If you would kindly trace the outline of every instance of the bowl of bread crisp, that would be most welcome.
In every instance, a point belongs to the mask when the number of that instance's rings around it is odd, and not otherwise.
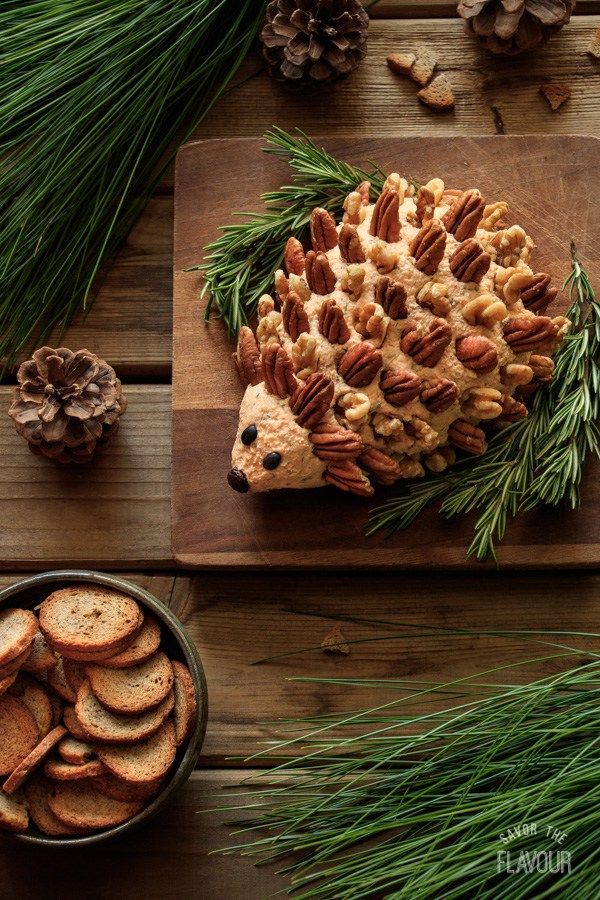
[[[34,575],[0,591],[0,827],[26,842],[58,845],[94,843],[130,830],[155,814],[192,773],[204,738],[207,715],[207,691],[203,669],[196,648],[180,621],[166,606],[142,588],[109,574],[68,570]]]

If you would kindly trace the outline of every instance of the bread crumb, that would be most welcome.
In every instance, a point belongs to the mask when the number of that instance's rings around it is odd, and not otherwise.
[[[432,77],[437,63],[437,57],[433,51],[426,47],[418,47],[416,53],[416,60],[412,68],[412,76],[415,81],[422,86],[426,85]]]
[[[346,655],[350,655],[350,648],[340,628],[337,624],[326,634],[321,643],[321,648],[325,653]]]
[[[563,103],[571,97],[571,90],[569,86],[565,84],[555,83],[549,83],[541,86],[540,91],[546,99],[551,107],[552,111],[556,111]]]
[[[451,85],[444,74],[440,74],[427,86],[421,89],[417,95],[420,101],[432,109],[441,111],[454,108],[455,100]]]
[[[600,60],[600,28],[597,28],[594,33],[589,44],[586,52],[596,59]]]
[[[416,60],[415,54],[411,52],[405,52],[407,53],[392,54],[388,55],[386,59],[388,67],[396,74],[406,75],[412,78],[412,67]]]

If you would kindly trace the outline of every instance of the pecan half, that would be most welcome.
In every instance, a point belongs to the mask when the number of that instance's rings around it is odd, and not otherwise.
[[[261,356],[255,336],[251,329],[247,326],[242,326],[239,332],[237,344],[237,350],[233,355],[234,360],[240,377],[244,384],[255,385],[259,383],[262,379]]]
[[[324,300],[320,309],[318,323],[320,333],[331,343],[336,344],[344,344],[350,339],[351,333],[344,317],[343,311],[333,299]]]
[[[398,463],[389,456],[381,451],[373,447],[368,447],[360,456],[358,460],[359,464],[370,473],[377,482],[386,486],[392,485],[397,480],[402,477],[403,473],[401,468]]]
[[[452,233],[457,240],[461,242],[474,236],[484,213],[485,204],[478,190],[472,189],[465,192],[454,201],[443,217],[442,221],[448,232]]]
[[[297,386],[297,381],[294,375],[292,361],[283,347],[278,344],[270,344],[262,352],[262,370],[264,383],[268,392],[283,399],[288,396],[293,394]]]
[[[288,274],[293,273],[299,275],[303,273],[305,266],[305,256],[303,247],[299,240],[292,236],[287,241],[284,253],[284,264]]]
[[[336,279],[326,255],[321,252],[317,253],[311,250],[306,255],[306,265],[305,276],[310,289],[317,294],[323,295],[334,291]]]
[[[368,479],[362,471],[355,463],[350,460],[329,463],[324,476],[326,481],[330,484],[344,491],[349,492],[363,496],[369,496],[373,494],[373,489]]]
[[[370,224],[370,234],[390,243],[398,241],[400,234],[399,209],[399,196],[397,191],[384,190],[379,197],[374,208]]]
[[[447,289],[446,285],[433,282],[427,282],[419,291],[417,295],[417,303],[423,308],[429,309],[436,317],[443,317],[447,316],[452,306],[446,297]]]
[[[422,382],[420,377],[411,371],[405,370],[397,372],[384,372],[381,377],[380,386],[387,402],[391,405],[396,407],[400,407],[414,399],[419,395]]]
[[[344,224],[340,230],[339,239],[339,246],[341,258],[349,263],[361,263],[365,262],[366,258],[358,232],[355,226],[351,224]]]
[[[407,307],[406,305],[407,295],[405,288],[398,282],[384,275],[379,277],[375,283],[374,294],[374,299],[377,304],[381,305],[388,316],[395,320],[407,318]]]
[[[365,180],[360,183],[355,189],[357,193],[359,193],[362,199],[363,205],[368,205],[370,201],[370,193],[371,183]]]
[[[415,201],[416,205],[416,212],[415,217],[419,226],[421,226],[433,218],[436,204],[435,196],[432,190],[424,184],[419,189],[416,195]]]
[[[432,219],[423,226],[410,243],[409,250],[415,261],[415,265],[418,270],[429,275],[434,275],[444,255],[447,234],[443,225],[437,219]]]
[[[381,368],[382,364],[382,354],[367,341],[362,342],[349,348],[338,361],[337,367],[339,375],[350,387],[365,387],[371,383]]]
[[[454,446],[466,452],[476,455],[484,453],[487,448],[487,444],[485,434],[481,429],[463,419],[456,419],[450,426],[448,433],[448,441]]]
[[[552,349],[559,332],[557,325],[550,318],[543,316],[519,316],[508,320],[503,329],[504,339],[515,353]]]
[[[502,400],[502,411],[500,417],[501,421],[506,422],[515,422],[528,416],[528,410],[525,405],[513,397],[507,394],[504,394]]]
[[[491,340],[481,335],[471,334],[457,339],[455,344],[457,357],[464,366],[479,374],[487,374],[493,371],[498,363],[498,356],[495,344]]]
[[[449,262],[451,271],[457,279],[464,283],[474,282],[479,283],[490,267],[491,261],[490,255],[484,251],[480,244],[471,237],[459,245],[450,258]]]
[[[310,430],[314,429],[321,420],[331,405],[333,399],[334,389],[333,381],[322,372],[316,372],[308,376],[304,384],[298,384],[290,399],[289,404],[292,412],[295,416],[297,424]]]
[[[538,273],[533,275],[528,283],[521,289],[520,298],[526,309],[536,314],[544,314],[549,306],[554,300],[558,293],[558,289],[550,287],[551,279],[550,275],[546,273]]]
[[[437,318],[432,320],[428,331],[424,334],[414,323],[410,322],[405,326],[401,336],[400,344],[402,351],[411,357],[417,364],[429,367],[436,366],[452,339],[452,329],[449,324]]]
[[[310,230],[312,246],[316,252],[325,252],[338,245],[338,237],[336,224],[329,212],[322,208],[314,208],[311,214],[310,221]]]
[[[295,292],[290,291],[283,305],[282,312],[282,320],[284,328],[294,342],[296,341],[301,333],[309,332],[309,326],[308,315],[300,298]]]
[[[533,372],[533,377],[536,382],[546,383],[552,380],[554,369],[554,361],[549,357],[542,355],[532,354],[529,359],[529,366]]]
[[[436,413],[442,412],[449,408],[457,399],[459,395],[459,386],[454,382],[445,378],[440,378],[427,381],[423,384],[420,394],[420,399],[424,406],[430,411]]]
[[[309,438],[313,446],[313,452],[318,458],[326,460],[340,460],[356,458],[364,449],[362,441],[356,433],[348,429],[332,424],[322,422],[311,431]]]

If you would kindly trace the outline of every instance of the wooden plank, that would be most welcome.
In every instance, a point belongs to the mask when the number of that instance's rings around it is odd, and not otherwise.
[[[445,2],[445,0],[374,0],[368,7],[369,16],[374,19],[449,17],[457,16],[456,7],[456,2]],[[597,14],[599,9],[599,0],[578,0],[573,12],[573,16],[590,15]]]
[[[31,453],[6,415],[0,416],[0,445],[3,451],[0,472],[0,504],[2,508],[2,534],[0,538],[0,568],[19,569],[49,568],[63,564],[114,567],[163,566],[171,561],[170,538],[170,388],[158,385],[131,386],[126,387],[129,404],[121,429],[110,446],[99,453],[93,463],[85,467],[62,467]],[[7,410],[11,389],[0,387],[0,408]]]
[[[196,772],[187,784],[154,820],[126,839],[64,852],[22,844],[5,835],[0,835],[0,897],[24,900],[59,900],[85,895],[86,900],[106,900],[113,897],[143,897],[149,900],[181,900],[196,897],[209,897],[213,900],[229,900],[243,897],[249,900],[259,900],[285,888],[286,882],[276,874],[277,866],[255,867],[251,860],[236,856],[208,855],[233,843],[227,824],[234,817],[231,813],[210,811],[231,802],[225,790],[236,786],[248,772]]]
[[[278,160],[261,154],[258,138],[190,144],[180,152],[177,174],[175,257],[173,536],[175,558],[185,566],[229,565],[258,566],[270,565],[379,567],[466,566],[465,549],[470,541],[472,523],[463,518],[448,526],[433,511],[420,518],[410,529],[391,538],[364,538],[363,528],[369,507],[386,497],[381,491],[371,503],[331,490],[239,495],[229,489],[226,480],[243,391],[229,358],[230,348],[220,322],[204,327],[198,316],[199,273],[182,273],[236,208],[252,208],[261,192],[279,185],[287,175]],[[488,199],[507,199],[514,217],[539,244],[533,261],[537,271],[548,271],[559,285],[570,269],[569,240],[574,237],[594,282],[600,283],[600,232],[590,199],[589,185],[600,175],[600,142],[593,138],[507,137],[409,139],[338,139],[325,142],[333,153],[363,166],[374,159],[387,171],[400,169],[422,181],[439,174],[452,186],[478,186]],[[596,565],[600,560],[600,528],[596,512],[600,496],[600,486],[591,468],[586,481],[582,511],[534,512],[511,525],[499,556],[503,563],[516,566]]]

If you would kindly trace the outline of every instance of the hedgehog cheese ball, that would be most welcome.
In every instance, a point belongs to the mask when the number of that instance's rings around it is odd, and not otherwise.
[[[557,293],[546,273],[535,273],[528,264],[534,243],[519,225],[505,225],[506,202],[486,204],[478,190],[448,190],[437,177],[415,191],[398,174],[392,173],[374,204],[369,201],[370,184],[363,182],[345,199],[343,221],[339,226],[325,209],[314,209],[310,224],[312,248],[307,253],[296,237],[288,239],[284,257],[285,270],[275,272],[275,295],[260,298],[256,332],[242,327],[235,359],[246,386],[228,481],[239,492],[331,485],[361,495],[373,494],[374,486],[443,471],[460,454],[482,454],[486,448],[486,428],[503,426],[528,415],[526,401],[553,373],[552,355],[568,330],[569,320],[544,314]]]

